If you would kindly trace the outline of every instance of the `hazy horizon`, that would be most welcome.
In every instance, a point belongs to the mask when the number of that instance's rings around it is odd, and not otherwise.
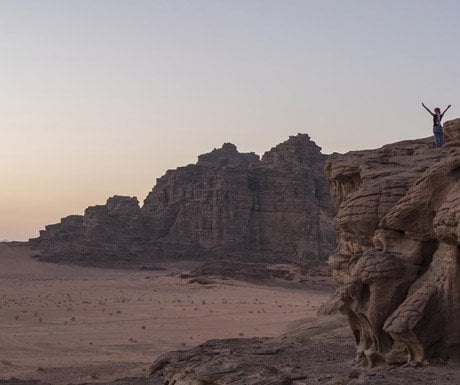
[[[22,240],[39,235],[37,231],[69,214],[81,214],[87,206],[104,203],[111,194],[136,196],[141,202],[160,176],[168,169],[195,162],[198,155],[232,141],[241,152],[263,153],[298,132],[307,133],[327,153],[379,147],[389,142],[431,136],[431,118],[419,105],[423,101],[431,108],[453,105],[444,120],[458,117],[458,83],[460,78],[457,17],[460,7],[456,1],[427,2],[417,0],[377,2],[327,0],[323,1],[143,1],[26,1],[0,2],[0,41],[2,52],[0,100],[3,146],[0,156],[2,162],[0,212],[0,239]]]

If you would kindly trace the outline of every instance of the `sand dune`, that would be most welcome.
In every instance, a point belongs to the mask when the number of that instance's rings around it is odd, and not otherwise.
[[[189,284],[171,270],[158,272],[98,269],[43,263],[31,259],[31,250],[22,245],[0,244],[0,378],[42,379],[53,384],[76,383],[109,380],[124,376],[141,375],[158,355],[168,351],[192,347],[209,339],[248,336],[274,336],[280,333],[294,320],[315,314],[317,308],[330,294],[326,291],[289,290],[281,288],[257,286],[234,281],[222,282],[210,285]]]

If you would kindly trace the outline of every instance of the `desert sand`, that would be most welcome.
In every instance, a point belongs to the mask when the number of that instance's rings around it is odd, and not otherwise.
[[[24,245],[0,244],[0,378],[39,379],[54,384],[108,381],[121,377],[147,374],[149,365],[162,353],[173,350],[187,349],[210,339],[239,337],[276,336],[283,332],[292,321],[314,315],[319,305],[330,297],[330,290],[297,290],[253,285],[236,281],[220,281],[211,285],[190,284],[179,276],[179,268],[162,271],[142,271],[87,268],[38,262],[31,257],[32,251]]]

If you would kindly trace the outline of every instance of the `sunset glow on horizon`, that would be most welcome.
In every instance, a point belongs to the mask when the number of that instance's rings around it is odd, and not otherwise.
[[[385,2],[328,0],[324,1],[184,1],[110,0],[88,1],[7,1],[0,2],[0,41],[3,58],[1,65],[0,116],[2,130],[0,214],[0,239],[23,240],[37,236],[39,230],[67,215],[80,214],[90,205],[103,204],[112,194],[136,196],[141,203],[160,176],[170,169],[196,162],[197,156],[230,141],[242,152],[253,151],[260,155],[299,132],[307,133],[327,153],[379,147],[389,142],[431,136],[431,118],[421,107],[422,100],[430,107],[453,105],[443,120],[460,117],[459,86],[460,72],[458,46],[460,4],[456,1],[389,1]]]

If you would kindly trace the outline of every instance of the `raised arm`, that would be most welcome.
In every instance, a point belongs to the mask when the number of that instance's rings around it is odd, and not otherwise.
[[[429,110],[424,104],[423,102],[422,105],[433,117],[434,115],[434,113]]]
[[[452,106],[450,105],[449,104],[442,114],[442,117],[444,115],[447,110]]]

